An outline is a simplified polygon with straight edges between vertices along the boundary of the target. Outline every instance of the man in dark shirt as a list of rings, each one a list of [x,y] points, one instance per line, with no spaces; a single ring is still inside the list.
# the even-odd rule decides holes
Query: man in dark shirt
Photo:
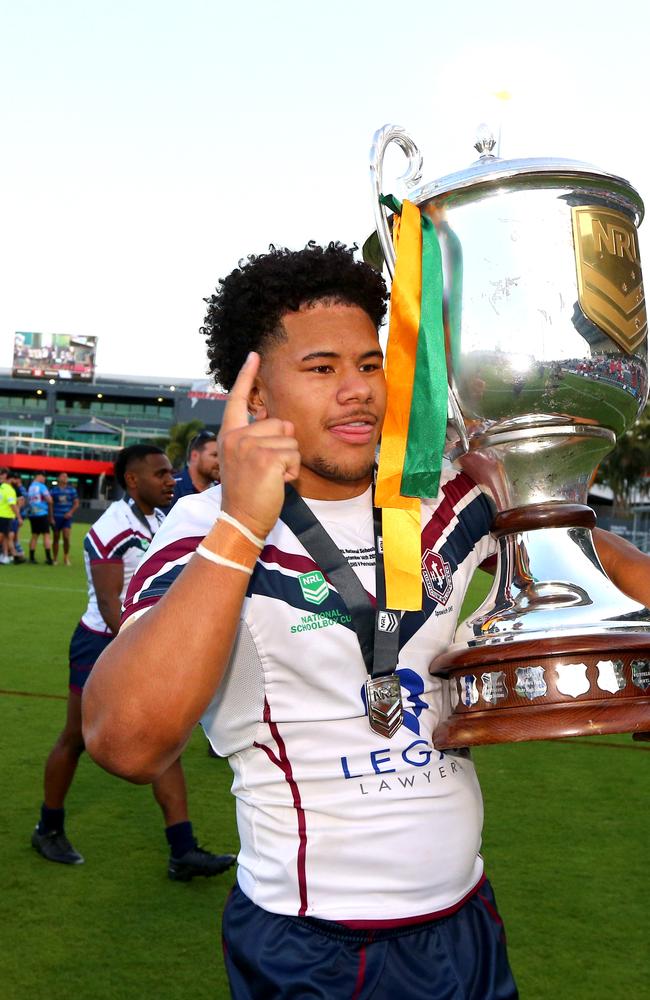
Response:
[[[187,452],[187,462],[181,473],[175,475],[175,486],[173,498],[170,506],[174,505],[181,497],[201,492],[220,481],[216,434],[204,428],[190,442]]]

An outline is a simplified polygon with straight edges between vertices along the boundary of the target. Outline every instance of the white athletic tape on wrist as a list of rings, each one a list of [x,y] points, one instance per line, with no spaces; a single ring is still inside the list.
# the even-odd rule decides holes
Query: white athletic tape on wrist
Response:
[[[223,557],[211,551],[201,544],[199,544],[195,551],[199,555],[205,559],[219,565],[238,570],[248,575],[252,575],[253,569]]]

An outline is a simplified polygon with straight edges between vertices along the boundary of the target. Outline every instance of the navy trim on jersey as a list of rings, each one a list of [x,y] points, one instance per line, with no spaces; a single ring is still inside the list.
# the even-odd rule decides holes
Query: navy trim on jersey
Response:
[[[277,600],[296,610],[314,614],[325,612],[339,611],[343,616],[336,621],[355,632],[351,619],[349,623],[343,619],[350,617],[346,605],[329,583],[329,597],[319,604],[307,601],[304,596],[297,578],[286,574],[279,570],[268,569],[258,561],[252,576],[247,592],[247,597],[260,596]],[[314,568],[319,569],[315,563]]]
[[[493,516],[486,498],[481,492],[459,512],[454,511],[451,499],[447,511],[436,511],[424,529],[422,536],[422,552],[433,548],[449,566],[453,577],[459,567],[468,557],[476,546],[489,532]],[[414,636],[424,623],[435,611],[439,604],[438,600],[431,598],[423,585],[422,590],[422,610],[403,613],[400,632],[400,650]],[[457,521],[442,545],[438,546],[441,537],[456,517]]]
[[[163,574],[156,577],[147,588],[139,591],[137,602],[132,606],[127,606],[125,601],[125,611],[131,613],[138,610],[141,602],[154,598],[158,599],[165,595],[171,585],[187,564],[183,562],[172,567]],[[129,615],[124,614],[122,621]]]
[[[136,569],[129,585],[125,599],[121,622],[123,622],[138,609],[141,601],[146,601],[148,607],[152,600],[161,598],[186,564],[188,557],[194,553],[198,545],[205,535],[181,538],[161,548]],[[161,576],[157,575],[162,567],[171,562],[177,563]],[[144,584],[146,580],[150,581],[144,590]],[[165,583],[164,589],[158,585]],[[133,601],[136,594],[138,599]]]
[[[148,544],[144,546],[143,542],[145,541],[149,544],[150,540],[138,535],[134,535],[114,550],[111,558],[122,560],[124,555],[128,549],[134,547],[143,552],[147,552]]]

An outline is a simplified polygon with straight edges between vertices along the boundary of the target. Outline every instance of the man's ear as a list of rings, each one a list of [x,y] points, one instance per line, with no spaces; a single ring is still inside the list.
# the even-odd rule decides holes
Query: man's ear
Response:
[[[131,468],[130,470],[125,470],[124,474],[124,478],[127,489],[134,490],[137,486],[137,479],[134,472]]]
[[[249,394],[248,405],[248,411],[256,422],[267,418],[268,414],[264,400],[264,391],[259,379],[257,376]]]

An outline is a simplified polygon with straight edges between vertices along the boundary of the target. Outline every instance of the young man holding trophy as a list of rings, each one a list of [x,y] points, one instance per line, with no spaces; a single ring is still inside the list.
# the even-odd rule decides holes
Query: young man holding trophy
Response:
[[[468,751],[434,749],[433,732],[449,713],[453,696],[446,678],[429,673],[430,662],[451,644],[463,597],[475,568],[497,550],[489,531],[494,513],[483,492],[462,471],[443,470],[437,499],[422,501],[417,536],[423,554],[422,609],[399,614],[386,599],[386,564],[381,517],[374,505],[374,465],[386,407],[386,386],[378,330],[385,312],[386,290],[382,277],[342,245],[310,246],[299,252],[273,249],[232,271],[209,301],[205,328],[212,373],[230,392],[220,436],[221,485],[177,503],[134,576],[126,599],[121,631],[95,667],[84,694],[84,734],[88,751],[103,767],[135,782],[150,782],[177,758],[199,718],[214,748],[232,763],[241,847],[237,882],[223,913],[224,953],[233,997],[264,999],[287,996],[382,998],[403,995],[411,1000],[447,996],[500,1000],[518,996],[507,960],[503,928],[480,854],[483,802]],[[599,555],[630,593],[643,583],[614,545],[599,542]]]

